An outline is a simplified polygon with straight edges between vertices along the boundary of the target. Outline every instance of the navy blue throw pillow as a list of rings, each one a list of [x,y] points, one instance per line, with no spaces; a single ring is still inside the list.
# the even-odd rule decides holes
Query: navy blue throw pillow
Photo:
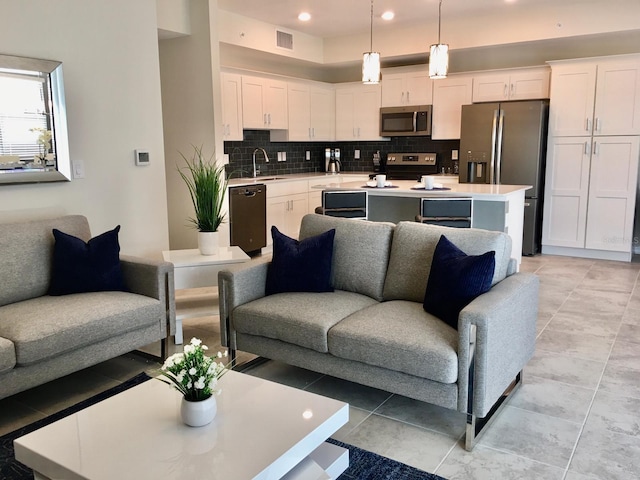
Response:
[[[334,291],[331,281],[331,274],[335,228],[319,235],[298,241],[283,234],[274,226],[272,226],[273,250],[272,261],[268,268],[266,284],[266,295],[287,292],[330,292]]]
[[[118,235],[120,228],[119,224],[115,229],[96,236],[87,242],[53,228],[53,234],[55,239],[51,283],[49,289],[49,295],[57,296],[78,293],[105,291],[124,291],[125,287],[120,264]]]
[[[442,235],[435,249],[423,304],[424,310],[439,318],[452,327],[457,329],[459,312],[479,295],[488,291],[491,287],[495,266],[495,251],[490,251],[478,256],[467,255]]]

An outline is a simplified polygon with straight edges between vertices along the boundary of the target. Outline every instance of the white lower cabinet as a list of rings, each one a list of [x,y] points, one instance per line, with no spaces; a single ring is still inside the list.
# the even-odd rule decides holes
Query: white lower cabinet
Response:
[[[640,136],[611,136],[595,137],[587,136],[582,137],[551,137],[548,149],[543,224],[543,253],[574,254],[578,256],[598,257],[625,260],[631,259],[633,227],[640,146]],[[593,251],[613,252],[610,256]],[[616,257],[615,252],[624,254]]]
[[[285,182],[267,185],[267,203],[266,207],[267,213],[267,245],[272,245],[271,227],[275,225],[280,232],[292,238],[298,238],[300,225],[302,219],[308,212],[308,187],[307,180],[299,181]]]

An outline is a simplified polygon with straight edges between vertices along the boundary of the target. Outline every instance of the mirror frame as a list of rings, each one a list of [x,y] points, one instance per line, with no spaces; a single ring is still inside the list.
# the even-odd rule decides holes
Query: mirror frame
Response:
[[[62,63],[58,61],[4,55],[0,55],[0,71],[4,68],[39,72],[46,75],[51,97],[51,114],[55,143],[55,156],[56,164],[55,169],[44,171],[35,169],[19,170],[0,170],[0,184],[32,183],[70,181],[72,177],[69,150],[67,120],[62,67]]]

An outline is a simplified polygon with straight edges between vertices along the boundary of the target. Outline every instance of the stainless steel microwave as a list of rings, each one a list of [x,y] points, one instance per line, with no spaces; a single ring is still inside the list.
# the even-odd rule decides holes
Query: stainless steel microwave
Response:
[[[385,137],[402,136],[431,136],[431,131],[432,109],[432,105],[424,105],[420,106],[386,107],[380,108],[380,135]]]

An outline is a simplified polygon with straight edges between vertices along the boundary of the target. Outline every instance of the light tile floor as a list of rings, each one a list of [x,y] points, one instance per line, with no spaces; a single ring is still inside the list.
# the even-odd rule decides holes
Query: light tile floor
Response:
[[[251,374],[340,399],[350,403],[350,422],[333,437],[451,479],[529,479],[604,480],[640,478],[640,306],[639,263],[625,263],[550,256],[523,258],[522,270],[537,273],[541,281],[537,352],[525,370],[524,384],[471,453],[462,449],[465,415],[420,402],[276,362],[268,362],[252,370]],[[13,430],[110,387],[142,371],[154,372],[158,365],[134,354],[129,354],[0,401],[0,434]],[[219,347],[218,317],[185,320],[185,340],[198,336],[215,352]],[[192,296],[211,295],[210,289],[179,293]]]

